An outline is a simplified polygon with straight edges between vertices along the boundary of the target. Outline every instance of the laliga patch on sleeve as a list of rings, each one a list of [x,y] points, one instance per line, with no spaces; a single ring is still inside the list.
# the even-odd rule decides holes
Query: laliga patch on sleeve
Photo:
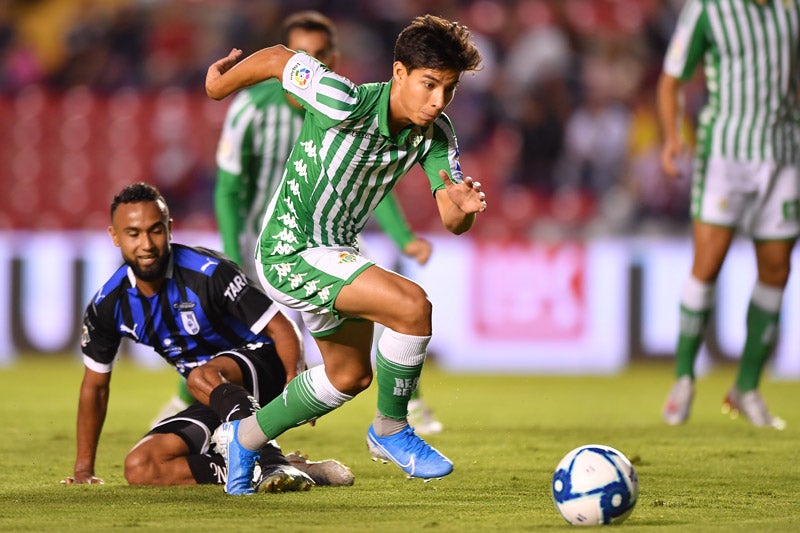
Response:
[[[306,89],[312,80],[312,71],[305,65],[298,61],[291,67],[289,78],[293,84],[300,89]]]

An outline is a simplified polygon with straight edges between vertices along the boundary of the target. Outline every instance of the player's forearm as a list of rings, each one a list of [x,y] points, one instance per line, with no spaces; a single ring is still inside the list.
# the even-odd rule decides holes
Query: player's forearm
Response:
[[[219,69],[210,68],[206,80],[206,91],[208,96],[216,100],[221,99],[240,89],[270,78],[280,78],[287,62],[294,52],[281,45],[276,45],[255,52],[230,68],[229,70],[220,72]]]
[[[94,475],[95,462],[98,444],[107,409],[108,394],[107,390],[98,392],[82,390],[79,401],[77,424],[77,450],[74,471],[76,478]]]
[[[680,86],[680,81],[674,77],[667,74],[662,74],[657,85],[657,108],[659,121],[665,140],[669,141],[678,139],[679,133],[678,125],[680,117],[679,92]]]
[[[287,382],[292,379],[306,368],[302,341],[302,337],[296,324],[283,313],[278,313],[270,322],[266,327],[264,332],[273,339],[277,353],[282,362],[287,374]]]

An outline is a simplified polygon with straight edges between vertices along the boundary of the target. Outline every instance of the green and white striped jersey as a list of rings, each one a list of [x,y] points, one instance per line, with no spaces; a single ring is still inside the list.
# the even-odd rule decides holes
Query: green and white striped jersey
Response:
[[[270,199],[278,187],[290,152],[301,130],[305,112],[290,105],[279,80],[268,80],[245,89],[236,95],[227,112],[217,150],[216,159],[218,168],[215,195],[215,210],[225,253],[239,264],[251,257],[260,231],[263,217]]]
[[[291,58],[283,72],[282,86],[297,99],[307,112],[301,133],[289,158],[279,192],[272,199],[260,238],[261,261],[271,261],[270,257],[288,255],[315,246],[356,246],[356,238],[379,202],[416,163],[420,163],[428,178],[432,192],[444,187],[438,174],[440,170],[446,170],[455,182],[462,180],[455,134],[449,119],[443,114],[428,128],[406,127],[395,136],[389,133],[388,117],[391,82],[356,85],[304,53],[298,53]]]
[[[772,161],[783,165],[800,162],[800,111],[798,107],[798,74],[800,46],[799,0],[769,0],[763,5],[751,0],[687,0],[682,10],[664,61],[664,72],[682,80],[689,79],[702,58],[709,100],[698,118],[698,156],[716,155],[743,161]]]

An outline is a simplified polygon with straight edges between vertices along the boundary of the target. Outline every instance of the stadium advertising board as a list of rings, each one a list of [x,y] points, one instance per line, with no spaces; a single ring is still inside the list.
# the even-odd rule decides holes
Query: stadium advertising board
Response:
[[[401,256],[384,236],[368,234],[366,250],[375,261],[417,280],[426,290],[434,306],[434,333],[430,348],[431,357],[446,370],[459,372],[530,373],[613,373],[623,368],[634,357],[670,357],[676,339],[678,295],[691,261],[690,243],[685,239],[642,240],[619,238],[574,242],[492,244],[464,238],[431,235],[435,253],[424,268]],[[0,232],[0,363],[9,363],[20,353],[77,353],[82,309],[120,262],[118,249],[112,247],[105,232]],[[708,345],[701,359],[709,363],[722,358],[736,358],[743,343],[745,312],[755,274],[749,244],[737,241],[720,276],[716,317]],[[800,291],[793,275],[785,295],[780,343],[772,362],[772,374],[785,378],[800,377],[800,329],[789,327],[800,320]],[[219,248],[219,237],[211,232],[176,232],[175,241]],[[128,344],[127,351],[144,364],[161,364],[149,348],[140,349]],[[308,362],[318,363],[318,356],[312,348]]]

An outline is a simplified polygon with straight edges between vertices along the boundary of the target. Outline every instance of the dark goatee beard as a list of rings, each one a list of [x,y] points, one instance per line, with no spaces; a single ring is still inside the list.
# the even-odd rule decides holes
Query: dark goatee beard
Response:
[[[171,252],[168,252],[161,257],[160,257],[156,263],[146,270],[142,270],[134,261],[127,262],[128,266],[132,269],[135,276],[142,281],[149,282],[156,281],[162,278],[165,274],[167,270],[171,254]]]

